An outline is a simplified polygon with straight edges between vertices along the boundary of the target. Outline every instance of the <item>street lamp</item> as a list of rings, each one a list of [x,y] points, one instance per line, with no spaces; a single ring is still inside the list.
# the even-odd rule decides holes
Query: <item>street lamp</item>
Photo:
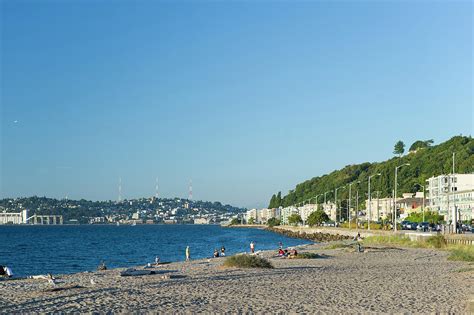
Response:
[[[360,180],[353,182],[349,184],[348,183],[349,189],[349,194],[348,211],[348,216],[349,226],[349,230],[351,227],[351,219],[350,215],[351,203],[351,186],[355,183],[360,183]]]
[[[422,207],[422,212],[423,216],[422,221],[425,222],[425,210],[424,212],[425,206],[425,186],[418,183],[416,184],[414,184],[420,186],[423,190],[422,189],[423,194]]]
[[[337,209],[338,211],[337,202],[337,191],[340,189],[344,189],[345,187],[346,186],[342,186],[335,189],[335,206],[336,220],[337,222]],[[341,221],[341,212],[340,215],[339,221]]]
[[[371,178],[377,176],[381,176],[381,173],[377,173],[377,174],[369,176],[368,179],[368,199],[369,197],[368,217],[367,221],[368,225],[368,230],[370,230],[370,226],[371,212]]]
[[[405,163],[395,168],[395,178],[394,197],[394,206],[395,204],[394,211],[394,232],[398,231],[397,230],[397,179],[398,169],[402,167],[403,166],[408,166],[411,164],[409,163]]]

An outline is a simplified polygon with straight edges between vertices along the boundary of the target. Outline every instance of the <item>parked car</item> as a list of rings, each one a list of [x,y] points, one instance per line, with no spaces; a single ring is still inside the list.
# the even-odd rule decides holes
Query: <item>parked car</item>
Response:
[[[422,222],[418,224],[416,229],[419,231],[423,231],[424,232],[428,231],[430,229],[430,225],[429,222]]]
[[[408,221],[403,221],[399,224],[401,224],[403,230],[406,230],[407,229],[406,225],[411,223]]]

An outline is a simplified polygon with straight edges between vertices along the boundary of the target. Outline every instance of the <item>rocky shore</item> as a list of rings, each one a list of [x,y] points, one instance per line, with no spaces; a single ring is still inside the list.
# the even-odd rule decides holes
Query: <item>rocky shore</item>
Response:
[[[466,305],[469,298],[474,293],[472,264],[447,261],[448,252],[425,249],[413,249],[386,247],[367,248],[362,254],[350,248],[328,249],[327,244],[313,244],[299,247],[299,252],[312,252],[320,254],[320,259],[288,259],[275,257],[274,251],[258,252],[260,256],[267,258],[273,265],[275,269],[249,269],[223,268],[223,258],[174,263],[154,268],[155,274],[129,277],[120,276],[121,269],[59,276],[55,285],[43,279],[32,279],[0,281],[0,313],[65,312],[157,313],[186,313],[193,312],[216,313],[319,313],[441,313],[462,314],[467,312]]]

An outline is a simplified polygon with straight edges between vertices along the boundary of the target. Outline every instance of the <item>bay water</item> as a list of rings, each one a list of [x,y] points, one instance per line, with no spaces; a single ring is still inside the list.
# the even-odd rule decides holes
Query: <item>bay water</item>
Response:
[[[254,242],[257,250],[277,249],[280,241],[286,247],[310,243],[306,240],[291,238],[265,230],[250,228],[226,228],[216,225],[138,225],[134,226],[126,225],[117,226],[113,225],[95,225],[15,226],[0,226],[0,265],[10,266],[16,276],[22,276],[51,273],[56,274],[62,274],[86,271],[94,271],[103,259],[109,268],[124,267],[130,267],[153,262],[157,255],[161,261],[185,261],[185,246],[190,246],[191,258],[196,259],[212,257],[214,249],[220,250],[221,246],[225,246],[227,255],[248,252],[250,242]]]

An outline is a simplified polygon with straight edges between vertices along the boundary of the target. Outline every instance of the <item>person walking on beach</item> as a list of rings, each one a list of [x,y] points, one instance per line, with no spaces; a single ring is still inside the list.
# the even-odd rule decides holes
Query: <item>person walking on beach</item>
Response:
[[[186,257],[186,261],[190,261],[190,250],[189,246],[187,246],[185,251]]]
[[[252,254],[255,252],[255,245],[253,241],[251,241],[250,246],[250,250]]]

